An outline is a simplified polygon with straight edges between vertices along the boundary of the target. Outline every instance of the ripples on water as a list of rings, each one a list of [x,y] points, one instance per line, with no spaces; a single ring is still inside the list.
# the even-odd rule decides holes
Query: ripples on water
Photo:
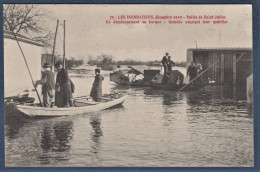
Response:
[[[103,85],[103,93],[110,93],[116,88],[125,93],[130,95],[122,107],[107,110],[95,113],[51,118],[30,118],[8,107],[6,108],[5,123],[5,158],[6,166],[80,166],[84,167],[91,166],[162,166],[166,167],[187,166],[253,166],[254,161],[253,134],[253,116],[247,112],[245,98],[237,88],[228,88],[217,86],[210,86],[196,92],[172,92],[155,90],[148,88],[133,88],[117,87],[109,82],[109,78],[106,73]],[[73,81],[76,85],[76,91],[75,96],[89,94],[94,74],[88,77],[78,77],[72,76]]]

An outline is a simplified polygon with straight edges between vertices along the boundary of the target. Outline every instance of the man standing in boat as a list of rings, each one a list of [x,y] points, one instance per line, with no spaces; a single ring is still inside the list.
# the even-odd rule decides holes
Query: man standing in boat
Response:
[[[55,84],[54,79],[54,74],[50,69],[50,65],[47,63],[46,63],[42,66],[44,70],[42,74],[42,79],[37,81],[36,80],[35,87],[37,87],[37,85],[42,85],[43,105],[45,107],[51,107],[52,101],[53,103],[54,93],[54,88]]]
[[[99,102],[101,101],[102,93],[102,82],[104,79],[105,78],[101,75],[100,74],[100,69],[95,69],[95,76],[96,74],[95,78],[91,91],[90,95],[93,99],[94,101]]]
[[[168,56],[167,67],[168,65],[168,70],[169,72],[172,71],[172,67],[176,64],[171,60],[171,56]]]
[[[68,107],[72,106],[72,100],[71,102],[72,96],[71,81],[69,78],[68,73],[63,67],[62,69],[62,64],[61,62],[57,62],[55,65],[56,70],[58,71],[56,79],[55,94],[55,106],[60,107]]]
[[[164,56],[162,60],[162,64],[164,68],[164,73],[165,75],[168,71],[168,59],[169,53],[166,52],[166,56]]]
[[[168,75],[167,75],[169,71],[168,66],[168,60],[169,54],[167,51],[166,54],[163,58],[162,60],[162,64],[164,68],[163,79],[162,80],[162,84],[166,84],[169,77]]]
[[[196,65],[195,67],[193,62],[190,63],[192,64],[188,67],[187,72],[187,76],[189,76],[190,80],[189,78],[190,83],[197,75],[197,70]]]

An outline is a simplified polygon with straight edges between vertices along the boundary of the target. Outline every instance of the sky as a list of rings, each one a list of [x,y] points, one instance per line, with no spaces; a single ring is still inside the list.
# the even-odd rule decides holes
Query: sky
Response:
[[[75,5],[69,4],[59,5],[53,4],[51,5],[38,5],[48,13],[49,17],[48,25],[55,30],[57,19],[62,23],[66,19],[66,57],[74,57],[79,58],[92,56],[95,57],[102,54],[110,55],[114,56],[114,60],[125,60],[129,59],[142,61],[161,60],[167,51],[175,62],[186,61],[186,53],[188,48],[196,48],[196,43],[198,48],[244,47],[248,48],[252,47],[252,5],[150,5],[101,5],[85,4]],[[106,24],[106,20],[111,16],[117,16],[120,15],[155,15],[181,16],[194,15],[220,15],[225,16],[228,23],[224,24],[167,24]],[[57,54],[62,54],[63,26],[59,25],[57,40]]]

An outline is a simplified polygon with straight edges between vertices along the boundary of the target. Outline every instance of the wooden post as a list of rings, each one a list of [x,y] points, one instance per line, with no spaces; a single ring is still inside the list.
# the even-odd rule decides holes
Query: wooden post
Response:
[[[51,67],[51,71],[53,71],[53,67],[55,62],[55,49],[56,39],[57,33],[59,22],[59,20],[57,20],[57,24],[56,29],[54,40],[53,50],[52,57]]]
[[[64,21],[64,34],[63,47],[63,67],[65,70],[65,19]]]
[[[233,83],[235,86],[236,82],[236,54],[234,51],[233,55],[233,59],[232,57],[233,63]]]

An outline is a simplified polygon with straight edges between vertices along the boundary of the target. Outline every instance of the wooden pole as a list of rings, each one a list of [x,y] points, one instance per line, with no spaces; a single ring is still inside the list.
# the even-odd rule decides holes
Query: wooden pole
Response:
[[[64,21],[64,34],[63,47],[63,67],[65,70],[65,19]]]
[[[195,39],[196,49],[198,48],[197,45],[197,41]]]
[[[36,90],[37,96],[39,100],[41,106],[43,107],[43,105],[40,98],[39,94],[35,85],[34,84],[33,78],[30,71],[27,61],[22,49],[18,40],[14,32],[11,28],[10,26],[10,28],[13,34],[18,45],[23,57],[28,71],[34,88]]]
[[[57,20],[57,24],[56,29],[54,40],[53,50],[52,57],[51,67],[51,71],[53,71],[54,68],[53,68],[55,61],[55,51],[56,39],[57,33],[59,22],[59,20]]]

